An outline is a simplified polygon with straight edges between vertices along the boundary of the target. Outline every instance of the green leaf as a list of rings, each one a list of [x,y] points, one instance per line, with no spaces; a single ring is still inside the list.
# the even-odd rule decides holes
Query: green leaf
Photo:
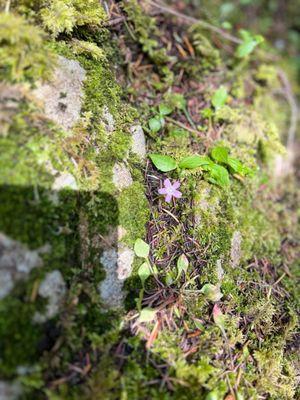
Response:
[[[151,118],[149,121],[149,127],[151,131],[151,132],[156,133],[160,130],[162,126],[162,125],[161,121],[162,122],[160,118]]]
[[[167,172],[175,169],[177,165],[175,160],[172,157],[158,154],[150,154],[149,156],[153,163],[156,167],[159,170],[163,172]]]
[[[141,239],[137,239],[134,245],[134,251],[137,256],[143,258],[147,258],[149,254],[150,248],[148,244]]]
[[[188,156],[182,159],[179,164],[179,167],[183,169],[194,169],[202,166],[211,164],[211,160],[206,156],[192,155],[194,156]]]
[[[178,93],[173,93],[172,96],[172,104],[174,104],[176,108],[178,108],[180,110],[184,109],[186,106],[186,101],[183,95]]]
[[[174,282],[173,277],[171,272],[169,272],[166,274],[165,281],[167,286],[173,285],[171,284]]]
[[[214,160],[218,162],[225,163],[227,163],[228,159],[229,149],[225,147],[221,147],[214,147],[211,152],[211,155]]]
[[[204,330],[205,329],[203,323],[200,322],[200,320],[194,319],[193,321],[197,329],[202,330]]]
[[[177,263],[177,269],[178,273],[177,274],[177,278],[175,279],[179,279],[180,275],[181,277],[182,272],[186,273],[189,265],[189,262],[185,254],[183,254],[178,258]]]
[[[225,105],[228,96],[226,88],[223,86],[221,86],[214,94],[212,98],[212,105],[216,108],[214,109],[218,109]]]
[[[232,171],[242,176],[250,175],[254,172],[251,169],[244,165],[243,164],[240,160],[230,157],[228,157],[228,159],[227,163]]]
[[[148,262],[144,262],[139,268],[138,270],[138,274],[140,278],[143,285],[147,279],[152,274],[150,266]]]
[[[165,104],[160,104],[159,107],[159,111],[162,116],[165,116],[171,114],[173,111],[173,109],[169,106]]]
[[[224,331],[225,325],[225,317],[221,310],[217,304],[215,304],[213,308],[213,318],[216,325],[223,331]]]
[[[245,30],[240,30],[239,33],[243,40],[243,43],[238,46],[236,50],[236,56],[239,58],[243,58],[247,56],[252,53],[256,46],[264,41],[264,38],[260,35],[254,35],[254,36],[249,32]]]
[[[230,183],[229,174],[227,170],[227,169],[220,165],[215,164],[211,166],[209,166],[209,171],[210,175],[208,180],[213,183],[218,185],[222,187],[227,187]]]
[[[217,391],[214,391],[216,390],[210,392],[206,395],[205,400],[219,400],[221,399]]]
[[[142,309],[140,313],[140,315],[138,319],[139,322],[150,322],[154,320],[157,312],[157,310],[146,307],[147,308]]]
[[[254,40],[252,40],[243,43],[239,45],[237,49],[236,54],[238,58],[243,58],[252,53],[258,43]]]
[[[215,285],[211,284],[207,283],[209,284],[205,284],[201,289],[200,292],[204,294],[207,299],[214,302],[219,301],[222,297],[223,296],[221,292],[219,287]]]

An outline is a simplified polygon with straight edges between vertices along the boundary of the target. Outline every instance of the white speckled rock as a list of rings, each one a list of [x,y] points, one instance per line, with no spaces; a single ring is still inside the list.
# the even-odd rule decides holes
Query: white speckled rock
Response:
[[[121,190],[132,185],[133,181],[130,172],[124,163],[116,163],[113,168],[113,182],[116,187],[120,190]]]
[[[65,173],[63,173],[56,177],[54,181],[52,186],[52,190],[60,191],[59,190],[70,188],[69,189],[77,190],[78,188],[76,181],[73,175],[67,172]]]
[[[1,299],[8,295],[17,281],[25,279],[33,268],[41,267],[43,263],[40,255],[41,253],[50,251],[50,246],[47,245],[40,249],[36,250],[30,250],[23,244],[8,237],[4,234],[0,232],[0,299]]]
[[[66,293],[66,284],[60,271],[55,269],[54,271],[47,273],[44,279],[41,283],[39,287],[38,294],[42,297],[48,300],[45,313],[43,314],[37,312],[34,316],[34,322],[44,322],[48,319],[52,318],[57,315],[61,305]]]
[[[104,280],[99,283],[99,292],[102,300],[105,305],[110,308],[117,308],[122,307],[125,294],[123,290],[123,281],[131,275],[134,257],[134,253],[131,249],[124,245],[121,245],[117,252],[116,248],[111,248],[104,251],[101,256],[100,261],[104,268],[106,275]]]
[[[136,154],[140,159],[144,159],[146,155],[146,142],[144,133],[142,127],[139,124],[131,126],[130,131],[132,135],[132,146],[131,148],[132,152]]]
[[[120,245],[120,247],[118,250],[117,271],[117,273],[118,279],[123,280],[127,279],[131,274],[132,270],[132,266],[134,258],[134,252],[128,247],[124,245]]]
[[[47,117],[65,129],[69,129],[73,127],[75,123],[79,120],[81,108],[83,91],[82,88],[86,73],[77,61],[72,60],[59,56],[58,65],[53,74],[51,81],[41,85],[34,91],[34,95],[44,103],[44,110]]]
[[[17,382],[12,382],[0,381],[0,400],[16,400],[20,397],[22,390],[21,392],[21,387],[19,383]]]

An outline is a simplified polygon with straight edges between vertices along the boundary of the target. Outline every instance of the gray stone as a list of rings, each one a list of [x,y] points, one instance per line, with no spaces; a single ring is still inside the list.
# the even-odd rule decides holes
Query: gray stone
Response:
[[[239,264],[242,253],[241,250],[242,236],[240,232],[239,231],[235,231],[233,234],[231,241],[231,253],[230,251],[231,257],[231,266],[233,267],[237,267]]]
[[[122,306],[124,295],[122,288],[123,288],[123,282],[118,279],[117,272],[117,263],[118,255],[116,249],[112,248],[104,251],[100,258],[100,261],[103,266],[106,275],[103,281],[100,282],[99,289],[100,295],[103,302],[107,307],[112,308],[118,308]]]
[[[50,251],[50,246],[46,245],[39,249],[35,250],[30,250],[23,244],[10,238],[4,234],[0,232],[0,299],[1,299],[8,295],[17,281],[24,279],[27,277],[32,269],[37,267],[41,267],[43,263],[40,254]]]
[[[132,144],[131,151],[139,157],[140,159],[144,159],[146,155],[146,142],[144,133],[142,127],[138,124],[136,125],[131,126],[130,131],[132,135]]]
[[[49,82],[38,85],[38,88],[33,92],[37,99],[43,102],[45,115],[63,128],[67,130],[73,127],[75,123],[79,120],[83,95],[82,88],[86,73],[77,61],[72,60],[59,56],[58,65],[53,74],[52,78]]]
[[[21,393],[21,386],[18,382],[14,382],[0,381],[0,400],[16,400],[20,397]]]
[[[124,245],[121,245],[117,252],[116,248],[105,249],[100,258],[100,261],[105,271],[106,275],[104,280],[99,283],[99,292],[102,300],[105,305],[110,308],[117,308],[122,307],[125,294],[123,290],[123,281],[130,276],[132,271],[132,266],[134,258],[134,253],[131,249]]]
[[[132,185],[133,181],[130,172],[124,163],[116,163],[113,168],[113,182],[116,187],[120,190],[121,190]]]
[[[78,188],[76,181],[73,175],[67,172],[65,173],[63,173],[56,177],[54,181],[52,186],[52,190],[56,190],[57,191],[68,188],[70,189],[77,190]]]
[[[115,121],[113,116],[110,112],[107,106],[105,106],[103,107],[102,116],[102,121],[104,125],[107,132],[110,133],[114,131],[115,129]]]
[[[47,273],[44,279],[41,283],[39,287],[38,294],[42,297],[48,300],[45,313],[43,314],[37,312],[34,316],[34,322],[44,322],[47,320],[56,316],[64,299],[67,290],[66,288],[66,284],[60,271],[55,269],[54,271]]]
[[[117,273],[118,279],[123,280],[127,279],[131,274],[132,270],[132,266],[134,258],[134,252],[128,247],[124,245],[120,245],[118,252],[117,269]]]

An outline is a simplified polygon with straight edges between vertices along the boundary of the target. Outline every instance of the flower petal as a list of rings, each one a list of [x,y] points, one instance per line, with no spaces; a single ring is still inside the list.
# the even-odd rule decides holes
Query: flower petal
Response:
[[[158,188],[158,193],[164,195],[168,193],[168,190],[165,188],[160,188],[159,190]]]
[[[180,182],[179,181],[175,181],[172,186],[173,186],[173,189],[178,189],[180,186]]]
[[[171,182],[168,178],[164,180],[164,186],[167,188],[172,186]]]
[[[181,198],[182,197],[182,193],[180,191],[176,190],[173,191],[173,196],[176,198]]]
[[[169,201],[170,203],[172,199],[172,195],[168,194],[167,194],[165,198],[165,201],[169,203]]]

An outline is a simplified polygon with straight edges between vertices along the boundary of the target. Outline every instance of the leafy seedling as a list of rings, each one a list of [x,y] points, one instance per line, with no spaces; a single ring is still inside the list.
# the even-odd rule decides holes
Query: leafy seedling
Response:
[[[184,273],[186,274],[188,269],[189,263],[189,262],[185,254],[183,254],[178,258],[177,263],[177,276],[176,280],[178,280],[180,277],[182,273]]]
[[[151,267],[147,261],[146,261],[139,267],[138,272],[138,274],[141,280],[143,286],[144,286],[145,282],[148,278],[148,277],[152,275]]]
[[[228,161],[229,149],[225,147],[217,146],[219,147],[214,147],[211,152],[211,156],[214,160],[218,162],[227,164]]]
[[[152,133],[156,133],[162,128],[163,124],[161,118],[156,117],[149,119],[149,126],[150,130]]]
[[[138,320],[140,323],[145,322],[150,322],[154,320],[156,316],[157,310],[146,307],[147,308],[142,309],[139,316]]]
[[[219,304],[215,304],[213,308],[213,319],[216,325],[220,328],[222,332],[225,330],[225,317],[220,308],[218,305]]]
[[[207,167],[207,170],[209,173],[208,181],[212,183],[220,186],[223,187],[229,186],[230,182],[229,174],[227,170],[227,169],[220,165],[214,164]]]
[[[223,295],[221,292],[219,287],[215,285],[211,284],[207,283],[209,284],[206,284],[201,288],[200,293],[204,294],[205,297],[209,300],[215,302],[219,301],[222,297]]]
[[[171,157],[169,156],[157,154],[150,154],[149,156],[153,163],[157,169],[163,172],[168,172],[173,170],[176,169],[177,165],[176,161]]]
[[[193,169],[204,166],[205,165],[210,165],[211,163],[210,157],[197,155],[194,155],[183,158],[179,163],[179,167],[183,169]]]
[[[223,86],[221,86],[214,94],[212,98],[212,104],[216,110],[220,108],[225,105],[226,101],[227,101],[228,95],[226,88]]]
[[[173,111],[173,109],[169,106],[165,104],[160,104],[158,108],[158,114],[149,120],[148,124],[149,124],[150,131],[153,133],[157,133],[160,129],[164,127],[165,123],[165,119],[164,117],[172,113]]]
[[[258,45],[264,41],[264,38],[260,35],[253,35],[248,31],[243,29],[239,31],[240,37],[241,35],[243,42],[237,47],[235,55],[239,58],[244,58],[251,54]]]
[[[134,251],[137,256],[142,258],[146,258],[149,256],[150,246],[145,242],[141,239],[137,239],[134,245]]]

